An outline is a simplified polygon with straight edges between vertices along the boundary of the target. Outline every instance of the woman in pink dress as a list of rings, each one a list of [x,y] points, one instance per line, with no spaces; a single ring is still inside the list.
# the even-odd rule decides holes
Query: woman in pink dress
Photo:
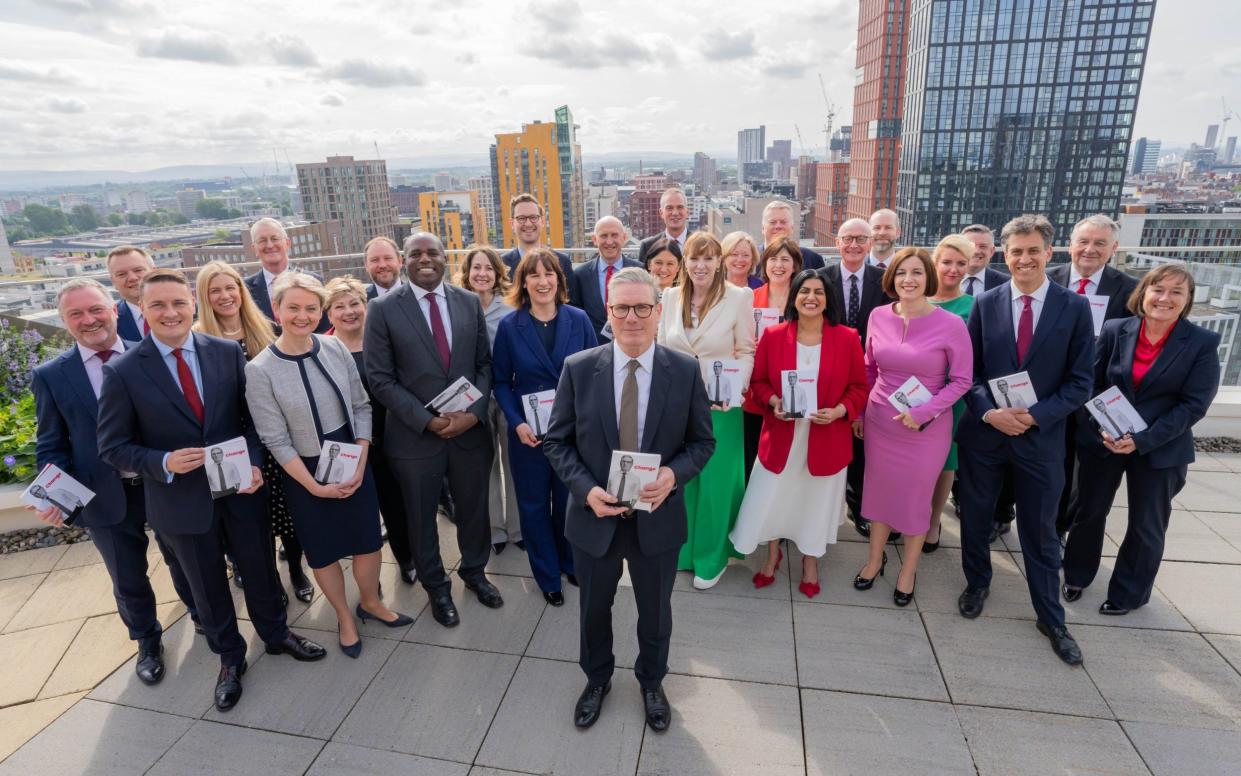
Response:
[[[938,278],[928,252],[919,248],[904,248],[896,254],[883,275],[883,292],[899,301],[875,309],[869,319],[865,361],[870,392],[862,425],[866,459],[862,515],[872,521],[868,560],[853,582],[856,589],[869,590],[876,576],[883,573],[887,558],[884,549],[892,530],[903,533],[906,552],[894,593],[894,603],[904,607],[912,601],[920,551],[930,524],[932,495],[952,441],[952,406],[971,387],[973,366],[971,341],[963,319],[931,304],[928,298],[937,292]]]

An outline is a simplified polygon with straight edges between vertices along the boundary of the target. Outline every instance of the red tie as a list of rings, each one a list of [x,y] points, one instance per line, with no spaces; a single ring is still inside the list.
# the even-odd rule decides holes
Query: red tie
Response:
[[[143,332],[144,336],[149,334],[150,329],[149,324],[144,316],[143,321]]]
[[[450,370],[450,350],[443,322],[437,302],[435,293],[428,293],[425,297],[428,302],[430,315],[430,324],[438,353],[445,371]]]
[[[191,370],[183,357],[181,348],[174,348],[172,352],[177,363],[177,371],[181,389],[191,410],[200,423],[203,423],[205,415],[202,401],[200,396]]]
[[[103,350],[101,351],[96,351],[95,355],[102,363],[106,363],[114,354],[115,356],[115,351],[111,350]]]
[[[1089,279],[1084,277],[1079,279],[1078,287],[1076,293],[1082,295],[1086,294],[1087,288],[1089,283]]]
[[[604,300],[606,305],[608,301],[609,290],[610,282],[612,278],[614,270],[614,265],[609,264],[606,269],[605,278]]]
[[[1022,295],[1023,306],[1018,323],[1016,346],[1019,364],[1023,363],[1033,338],[1034,325],[1033,320],[1032,297],[1028,295]]]

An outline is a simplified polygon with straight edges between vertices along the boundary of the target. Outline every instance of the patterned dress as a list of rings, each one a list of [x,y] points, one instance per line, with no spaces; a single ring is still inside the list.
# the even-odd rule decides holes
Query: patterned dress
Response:
[[[295,539],[293,519],[285,498],[282,475],[283,469],[265,448],[261,469],[263,480],[269,494],[269,508],[273,534],[284,539]],[[238,340],[247,361],[251,359],[244,340]]]

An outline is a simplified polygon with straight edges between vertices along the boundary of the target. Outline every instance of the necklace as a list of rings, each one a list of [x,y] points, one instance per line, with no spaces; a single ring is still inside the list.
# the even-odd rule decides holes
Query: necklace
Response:
[[[222,330],[223,335],[227,337],[233,337],[239,335],[243,333],[243,329],[238,329],[234,331]]]

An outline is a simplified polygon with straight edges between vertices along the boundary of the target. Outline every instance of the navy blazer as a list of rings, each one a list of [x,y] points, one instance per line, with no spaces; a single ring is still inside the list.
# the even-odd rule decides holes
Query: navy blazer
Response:
[[[1135,391],[1132,367],[1142,319],[1131,317],[1105,323],[1097,343],[1092,397],[1116,385],[1148,425],[1147,429],[1132,435],[1138,454],[1147,456],[1152,468],[1167,468],[1186,465],[1196,460],[1192,426],[1205,415],[1218,390],[1220,371],[1218,351],[1221,335],[1186,320],[1177,323],[1159,355]],[[1112,454],[1104,447],[1099,427],[1083,407],[1078,418],[1078,450],[1087,450],[1101,458]]]
[[[803,269],[820,269],[826,267],[826,262],[823,256],[815,251],[804,247],[799,247],[801,253]]]
[[[521,258],[521,254],[518,248],[515,247],[501,255],[502,262],[508,267],[510,281],[514,277],[516,270]],[[560,266],[565,275],[566,283],[572,274],[573,264],[571,259],[568,254],[560,251],[552,250],[559,260]]]
[[[566,517],[565,536],[573,544],[596,559],[604,555],[611,544],[620,516],[598,518],[586,504],[586,497],[592,488],[606,485],[613,451],[619,449],[614,380],[614,345],[606,344],[566,358],[543,446],[550,464],[571,493]],[[674,472],[677,487],[655,512],[638,511],[635,516],[641,552],[648,556],[677,549],[687,541],[687,523],[683,486],[698,474],[714,453],[715,441],[706,389],[696,359],[656,344],[640,452],[659,454],[662,464]]]
[[[597,340],[602,340],[601,331],[607,321],[607,312],[598,284],[599,266],[603,259],[597,254],[589,260],[574,267],[569,279],[570,304],[586,312],[594,328]],[[643,266],[635,260],[622,256],[620,268]]]
[[[214,507],[204,467],[175,476],[170,483],[163,467],[164,454],[178,449],[203,447],[244,435],[252,464],[261,467],[264,449],[251,419],[245,397],[245,357],[236,341],[193,333],[203,384],[204,423],[198,421],[166,366],[152,338],[144,339],[138,346],[104,364],[104,379],[99,402],[98,455],[115,469],[139,473],[144,479],[148,523],[158,532],[169,534],[205,534],[214,519]],[[265,494],[227,496],[236,511],[251,510],[256,518],[263,516]]]
[[[118,470],[100,460],[97,436],[98,405],[77,345],[38,367],[33,372],[32,389],[35,397],[37,418],[36,463],[40,470],[49,463],[54,464],[95,493],[96,497],[85,506],[75,523],[86,528],[113,526],[125,519],[127,502]],[[137,347],[138,342],[125,342],[126,350]]]
[[[989,266],[984,269],[983,278],[983,291],[989,290],[995,287],[1003,285],[1011,281],[1011,276],[1007,273]]]
[[[893,300],[885,295],[882,289],[884,271],[868,264],[864,266],[860,295],[860,308],[857,329],[864,351],[867,336],[869,319],[873,310]],[[829,292],[834,292],[842,323],[846,322],[848,305],[846,292],[839,263],[823,268],[819,273],[824,279]]]
[[[1107,296],[1108,300],[1104,321],[1129,317],[1133,314],[1127,309],[1127,303],[1138,283],[1137,279],[1120,270],[1110,266],[1105,266],[1098,281],[1097,294]],[[1050,268],[1047,272],[1048,277],[1061,286],[1069,287],[1071,275],[1071,264],[1063,264]]]
[[[276,323],[271,300],[268,294],[267,286],[262,269],[256,273],[245,278],[244,281],[253,299],[267,318],[272,321],[274,330],[278,336],[281,332],[281,327]],[[315,333],[326,333],[331,326],[325,309],[320,322],[316,328]],[[315,272],[306,272],[308,274],[322,282],[322,277]]]
[[[536,323],[527,307],[521,308],[500,321],[493,346],[492,363],[494,395],[511,429],[527,421],[520,399],[524,395],[554,389],[558,384],[565,359],[574,353],[595,347],[598,342],[589,319],[583,311],[566,304],[560,304],[556,315],[553,352],[549,357],[535,329]]]
[[[135,318],[127,303],[123,300],[116,304],[117,316],[117,332],[119,337],[127,343],[131,342],[135,343],[143,339],[145,334],[139,327]]]
[[[1088,400],[1093,381],[1094,331],[1089,305],[1086,299],[1049,280],[1046,298],[1025,360],[1018,364],[1010,285],[1000,286],[977,296],[967,324],[974,351],[974,384],[966,395],[966,409],[960,420],[956,440],[962,446],[982,450],[995,450],[1010,442],[1015,453],[1030,459],[1063,461],[1065,454],[1065,420]],[[982,421],[982,416],[989,410],[997,408],[990,391],[988,380],[1010,375],[1020,371],[1028,372],[1039,401],[1029,410],[1038,424],[1019,436],[1010,437]]]

